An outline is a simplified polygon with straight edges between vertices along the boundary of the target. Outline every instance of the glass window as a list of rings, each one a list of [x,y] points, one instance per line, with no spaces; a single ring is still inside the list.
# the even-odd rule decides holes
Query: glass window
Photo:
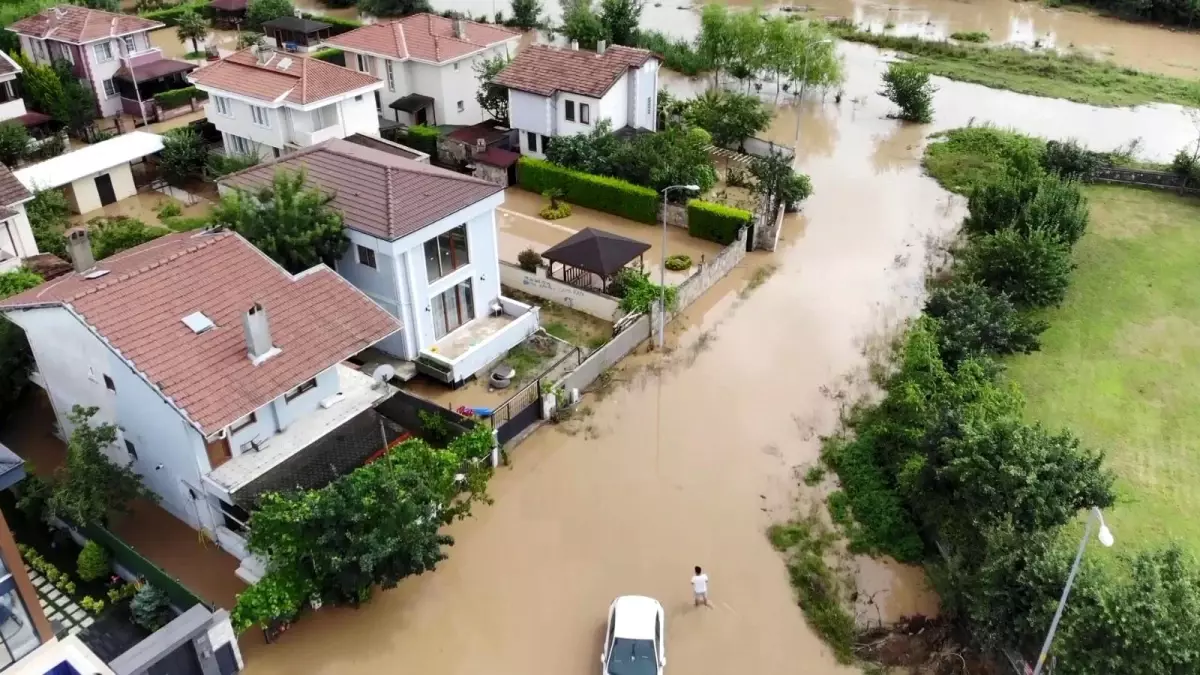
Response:
[[[257,421],[256,414],[255,412],[251,412],[235,421],[230,427],[230,434],[236,433],[248,427]]]
[[[387,83],[389,91],[394,92],[395,90],[394,74],[393,69],[393,64],[391,60],[385,61]]]
[[[373,269],[377,269],[375,251],[361,245],[357,245],[357,256],[359,264],[369,267]]]
[[[575,121],[575,105],[573,101],[567,100],[565,103],[565,119],[568,121]]]
[[[14,579],[9,574],[0,583],[5,590],[0,597],[0,669],[27,655],[39,646],[40,642],[27,609],[16,589]]]
[[[431,282],[441,278],[459,268],[469,263],[466,224],[459,226],[428,241],[424,245],[427,270],[427,280]]]
[[[115,383],[111,377],[107,375],[104,375],[103,378],[106,388],[112,391],[116,392]]]
[[[135,37],[131,35],[122,37],[127,55],[128,54],[133,54],[137,53]]]
[[[474,311],[471,280],[469,279],[433,297],[431,301],[431,311],[434,325],[435,339],[439,339],[460,327],[474,318]]]
[[[270,128],[270,121],[267,108],[251,105],[252,119],[255,124],[260,126]]]
[[[117,87],[114,79],[108,79],[103,81],[104,92],[106,97],[110,98],[118,94]]]
[[[290,402],[308,391],[316,388],[317,385],[315,377],[303,383],[285,394],[285,402]]]
[[[105,62],[113,60],[113,54],[110,42],[105,41],[94,45],[94,50],[96,57],[99,62]]]
[[[314,128],[316,130],[324,129],[336,125],[338,120],[336,104],[330,104],[317,109],[313,112]]]
[[[237,154],[246,155],[252,153],[252,145],[247,139],[231,134],[229,136],[231,149]]]
[[[357,54],[357,62],[358,70],[362,72],[369,73],[370,71],[370,57],[363,54]]]
[[[527,132],[527,141],[528,147],[531,152],[537,152],[538,148],[537,138],[538,138],[537,134],[533,132]]]
[[[75,64],[74,56],[73,51],[71,47],[65,44],[60,44],[61,57],[73,65]]]
[[[232,116],[231,112],[230,101],[226,97],[214,96],[213,99],[217,112],[222,115],[228,116]]]
[[[581,103],[579,106],[580,123],[585,124],[590,124],[590,105]]]

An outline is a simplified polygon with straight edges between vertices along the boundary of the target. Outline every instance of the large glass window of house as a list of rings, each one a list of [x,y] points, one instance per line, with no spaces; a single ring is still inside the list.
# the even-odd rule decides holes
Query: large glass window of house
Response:
[[[313,120],[314,130],[319,130],[331,127],[338,123],[337,104],[329,104],[313,111]]]
[[[39,646],[40,642],[27,609],[16,588],[15,579],[5,571],[3,578],[0,578],[0,670],[27,655]]]
[[[431,301],[431,311],[434,325],[435,339],[439,339],[460,327],[474,318],[474,310],[471,279],[469,279],[433,297]]]
[[[424,244],[427,270],[427,280],[432,282],[469,263],[466,225],[464,224],[440,235],[436,238],[428,241]]]

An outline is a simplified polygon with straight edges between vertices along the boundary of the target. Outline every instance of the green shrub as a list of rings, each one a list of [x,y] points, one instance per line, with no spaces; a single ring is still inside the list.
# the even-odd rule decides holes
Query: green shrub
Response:
[[[688,225],[689,233],[695,237],[712,241],[725,245],[729,245],[736,240],[739,230],[750,223],[752,215],[749,211],[715,203],[699,200],[692,200],[687,203]]]
[[[979,43],[984,43],[988,42],[990,38],[988,33],[983,31],[957,31],[949,35],[951,39],[964,42]]]
[[[99,615],[104,609],[106,605],[105,601],[101,599],[95,599],[90,596],[86,596],[79,601],[79,604],[82,609],[93,615]]]
[[[180,107],[187,105],[194,99],[204,100],[208,98],[208,94],[192,86],[159,93],[154,95],[155,102],[164,110]]]
[[[211,219],[207,216],[198,216],[190,217],[177,216],[165,218],[161,221],[163,225],[173,231],[178,232],[189,231],[206,228],[211,224]]]
[[[161,9],[148,11],[140,13],[141,18],[162,22],[168,26],[178,26],[181,17],[190,12],[194,12],[203,16],[211,18],[212,11],[209,5],[209,0],[187,0],[178,4]]]
[[[1019,308],[1047,307],[1059,304],[1065,297],[1073,267],[1070,246],[1054,235],[1041,230],[1036,230],[1026,235],[1014,229],[1006,229],[972,239],[963,256],[962,261],[964,272],[995,292],[1007,294]]]
[[[170,611],[170,601],[165,592],[148,583],[142,583],[138,588],[130,604],[130,611],[133,621],[138,625],[152,632],[156,631],[168,622]]]
[[[538,252],[531,248],[527,248],[518,254],[518,266],[522,269],[528,272],[535,273],[542,262],[542,256]]]
[[[658,31],[638,31],[636,39],[636,46],[654,52],[662,58],[664,66],[678,72],[691,76],[699,75],[712,69],[712,64],[710,60],[696,49],[691,41],[684,39],[673,39]]]
[[[316,15],[302,11],[301,16],[304,18],[329,24],[332,27],[330,31],[332,35],[337,35],[354,30],[363,26],[363,22],[354,19],[335,16],[327,14],[318,14]]]
[[[616,276],[609,289],[611,293],[620,298],[619,307],[622,311],[629,313],[647,312],[661,300],[665,299],[665,303],[668,310],[673,310],[677,304],[677,288],[672,286],[663,287],[650,281],[648,274],[632,268],[623,268]]]
[[[311,53],[312,58],[341,65],[345,65],[344,56],[344,51],[337,48],[324,48]]]
[[[1062,178],[1078,180],[1083,179],[1100,167],[1110,162],[1110,156],[1103,153],[1092,152],[1073,140],[1063,142],[1053,141],[1047,141],[1042,163],[1047,172],[1055,174]]]
[[[1078,184],[1073,181],[1065,181],[1053,175],[1039,174],[1028,176],[1011,175],[976,187],[968,198],[969,217],[964,221],[964,229],[973,234],[988,234],[1011,227],[1026,235],[1035,230],[1041,230],[1068,244],[1074,244],[1085,232],[1088,220],[1087,204]]]
[[[157,211],[160,221],[166,219],[179,216],[181,214],[182,210],[178,202],[172,201],[164,203]]]
[[[634,185],[618,179],[572,171],[543,160],[523,156],[518,162],[518,184],[525,189],[541,194],[550,189],[561,189],[565,200],[574,204],[607,212],[633,220],[651,224],[657,223],[659,202],[657,193],[652,189]]]
[[[77,570],[79,577],[85,581],[93,581],[107,576],[111,572],[110,556],[104,548],[94,541],[89,540],[83,547],[77,558]]]
[[[676,254],[666,258],[664,265],[668,271],[681,271],[689,269],[692,266],[693,262],[689,255],[682,254]]]
[[[435,127],[426,125],[415,125],[408,128],[407,135],[406,144],[413,148],[426,153],[433,157],[437,157],[437,143],[441,133],[439,129]]]
[[[101,260],[120,252],[148,242],[171,232],[166,228],[147,225],[139,220],[123,216],[98,217],[88,221],[91,237],[92,250],[96,260]]]
[[[571,215],[571,209],[570,204],[561,201],[557,207],[549,205],[543,208],[539,211],[539,215],[546,220],[553,220],[565,218]]]
[[[939,286],[932,291],[925,305],[925,313],[937,321],[938,350],[947,367],[952,369],[965,359],[981,356],[1033,352],[1039,348],[1039,335],[1049,326],[1044,320],[1028,317],[1019,312],[1007,295],[993,292],[979,284],[966,279],[957,279],[947,285]]]

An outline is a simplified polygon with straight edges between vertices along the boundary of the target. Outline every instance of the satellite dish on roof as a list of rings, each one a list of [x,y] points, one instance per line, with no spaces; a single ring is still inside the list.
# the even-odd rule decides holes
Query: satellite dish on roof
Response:
[[[395,370],[391,365],[383,364],[376,367],[372,373],[372,377],[381,387],[386,386],[389,381],[395,376]]]

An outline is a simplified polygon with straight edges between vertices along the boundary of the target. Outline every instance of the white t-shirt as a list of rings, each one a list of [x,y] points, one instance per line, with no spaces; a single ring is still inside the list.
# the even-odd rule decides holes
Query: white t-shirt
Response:
[[[691,581],[693,588],[695,594],[707,594],[708,579],[708,575],[703,573],[700,574],[692,577]]]

